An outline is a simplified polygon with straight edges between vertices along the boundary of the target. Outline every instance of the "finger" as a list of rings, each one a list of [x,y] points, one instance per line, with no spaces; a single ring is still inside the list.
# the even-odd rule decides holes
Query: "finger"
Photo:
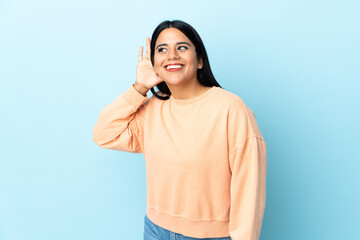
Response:
[[[151,52],[150,47],[150,39],[148,38],[146,38],[146,55],[145,55],[148,60],[150,60],[150,50]]]
[[[142,61],[143,59],[143,46],[140,46],[138,54],[138,61]]]

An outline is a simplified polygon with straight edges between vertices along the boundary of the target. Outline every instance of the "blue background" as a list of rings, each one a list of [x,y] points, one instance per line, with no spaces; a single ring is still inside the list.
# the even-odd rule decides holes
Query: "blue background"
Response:
[[[358,1],[303,1],[299,0],[251,1],[136,1],[89,1],[1,0],[0,5],[0,99],[1,103],[0,174],[0,240],[142,239],[146,199],[145,161],[142,154],[134,154],[99,148],[92,140],[92,131],[101,110],[136,81],[137,52],[161,21],[180,19],[192,25],[203,39],[215,77],[222,87],[237,94],[254,112],[268,147],[267,199],[261,239],[291,240],[318,239],[360,239],[359,226],[359,119],[360,18]]]

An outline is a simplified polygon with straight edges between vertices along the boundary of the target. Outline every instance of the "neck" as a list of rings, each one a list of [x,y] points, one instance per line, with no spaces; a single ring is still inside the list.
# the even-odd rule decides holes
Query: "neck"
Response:
[[[176,99],[187,99],[192,98],[198,96],[207,91],[207,90],[212,87],[208,87],[201,85],[197,80],[190,83],[185,84],[181,85],[171,85],[167,84],[172,96]]]

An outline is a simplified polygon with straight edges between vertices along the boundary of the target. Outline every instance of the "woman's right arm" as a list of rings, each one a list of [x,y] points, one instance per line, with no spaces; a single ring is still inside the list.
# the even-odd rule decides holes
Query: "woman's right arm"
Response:
[[[151,56],[150,39],[146,37],[146,54],[143,60],[143,47],[139,47],[136,77],[136,82],[101,111],[97,122],[93,130],[93,141],[101,147],[111,149],[136,153],[142,152],[143,146],[143,129],[145,114],[149,100],[146,94],[148,90],[163,81],[154,70],[150,57]]]
[[[97,122],[93,130],[93,141],[99,146],[104,148],[135,153],[141,153],[143,146],[143,128],[146,109],[149,101],[146,93],[146,89],[135,83],[129,87],[126,91],[119,95],[113,102],[109,104],[101,111]]]

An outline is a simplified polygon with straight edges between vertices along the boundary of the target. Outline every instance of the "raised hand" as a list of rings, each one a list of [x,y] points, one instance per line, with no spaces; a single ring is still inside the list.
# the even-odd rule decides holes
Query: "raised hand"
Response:
[[[150,38],[146,37],[146,50],[145,59],[143,59],[143,46],[140,47],[138,54],[138,61],[136,71],[136,82],[134,85],[138,86],[141,88],[149,90],[151,88],[163,81],[154,70],[153,65],[152,67],[151,59]]]

